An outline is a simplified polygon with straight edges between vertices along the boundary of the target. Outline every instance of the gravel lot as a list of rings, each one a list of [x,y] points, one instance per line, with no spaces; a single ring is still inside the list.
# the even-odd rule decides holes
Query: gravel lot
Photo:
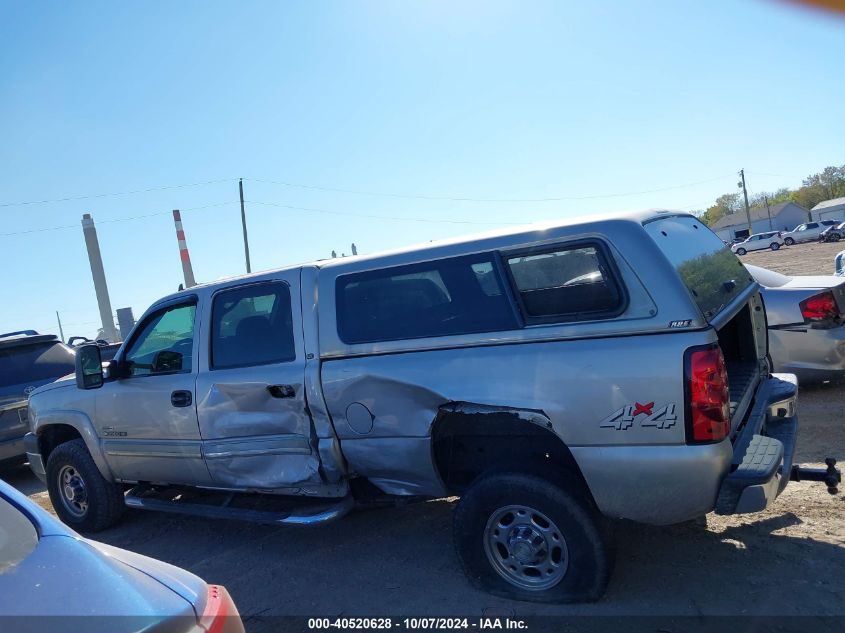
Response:
[[[837,253],[845,249],[845,241],[830,243],[807,243],[781,247],[778,251],[763,250],[750,252],[741,257],[741,261],[789,275],[818,275],[823,274],[832,275],[834,271],[834,260]]]
[[[595,605],[549,606],[506,601],[473,590],[464,579],[452,549],[450,521],[454,500],[441,500],[400,508],[358,512],[327,528],[289,529],[130,511],[121,525],[97,535],[99,540],[168,561],[228,587],[250,629],[265,629],[257,615],[429,615],[433,614],[492,615],[725,615],[845,615],[845,528],[843,495],[830,496],[822,484],[792,483],[771,510],[760,514],[732,517],[707,516],[705,520],[667,527],[650,527],[621,522],[615,526],[618,562],[606,597]],[[827,384],[800,389],[801,436],[795,461],[819,466],[826,455],[845,457],[845,387],[841,384]],[[746,255],[742,260],[789,274],[828,273],[840,245],[811,244]],[[51,506],[42,486],[23,468],[4,476],[47,508]]]

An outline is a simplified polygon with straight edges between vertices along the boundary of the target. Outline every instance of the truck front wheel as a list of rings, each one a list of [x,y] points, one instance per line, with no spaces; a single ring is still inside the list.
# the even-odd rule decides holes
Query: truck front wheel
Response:
[[[46,468],[47,486],[52,505],[60,519],[66,524],[79,531],[94,532],[105,529],[118,521],[125,507],[123,491],[121,487],[103,478],[86,447],[82,439],[76,439],[59,445],[50,453]]]
[[[519,473],[499,473],[484,477],[472,486],[461,499],[454,513],[454,539],[458,555],[467,576],[478,587],[495,595],[513,599],[540,602],[577,602],[597,600],[604,594],[610,572],[610,555],[600,527],[601,519],[588,502],[538,475]]]

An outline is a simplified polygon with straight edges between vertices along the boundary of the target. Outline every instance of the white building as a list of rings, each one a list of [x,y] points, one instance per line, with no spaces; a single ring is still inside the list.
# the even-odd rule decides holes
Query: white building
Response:
[[[841,197],[821,202],[812,208],[813,220],[836,220],[845,221],[845,197]]]
[[[800,224],[809,221],[810,211],[792,202],[770,204],[768,211],[765,206],[751,208],[750,212],[752,228],[752,234],[774,231],[790,231]],[[729,242],[735,239],[749,237],[747,215],[743,210],[720,218],[711,228],[723,240]]]

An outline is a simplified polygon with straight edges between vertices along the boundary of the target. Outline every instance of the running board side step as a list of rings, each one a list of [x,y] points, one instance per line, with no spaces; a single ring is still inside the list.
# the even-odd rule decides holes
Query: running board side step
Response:
[[[322,525],[336,520],[348,514],[356,505],[352,496],[346,496],[332,503],[324,503],[297,507],[293,509],[273,511],[234,507],[229,504],[234,495],[230,495],[224,503],[216,505],[182,501],[154,496],[155,491],[151,486],[139,485],[128,491],[125,497],[125,505],[131,508],[173,513],[206,518],[236,520],[265,524],[291,526],[309,526]]]

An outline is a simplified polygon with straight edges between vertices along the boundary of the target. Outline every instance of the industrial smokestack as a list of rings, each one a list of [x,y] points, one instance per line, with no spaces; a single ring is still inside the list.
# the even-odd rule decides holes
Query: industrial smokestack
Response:
[[[103,334],[109,342],[117,341],[117,334],[112,316],[112,312],[96,230],[91,214],[84,214],[82,220],[83,233],[86,244],[102,325]]]
[[[173,215],[175,223],[178,244],[180,253],[185,283],[185,288],[189,288],[196,285],[186,241],[179,210],[173,210]]]

